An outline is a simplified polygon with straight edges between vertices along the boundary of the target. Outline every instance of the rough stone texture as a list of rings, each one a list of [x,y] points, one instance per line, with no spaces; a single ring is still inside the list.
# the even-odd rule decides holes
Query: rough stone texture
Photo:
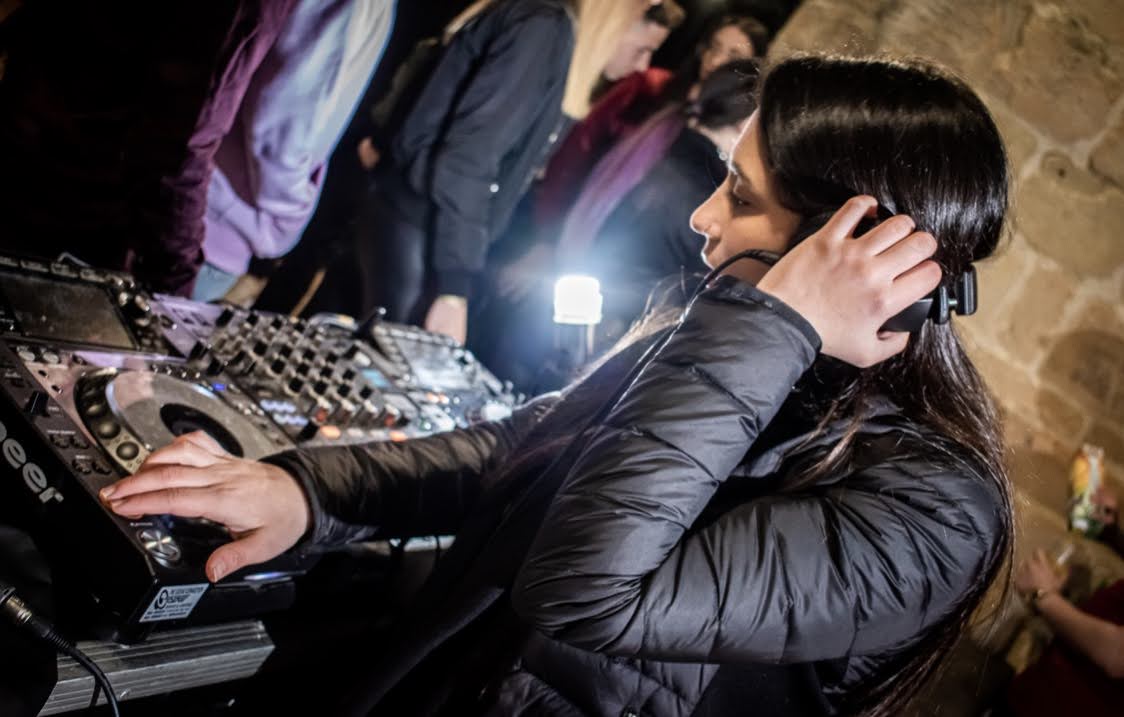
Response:
[[[1013,170],[1012,241],[1004,254],[979,265],[981,304],[976,316],[955,320],[969,354],[1001,403],[1012,453],[1011,474],[1028,495],[1064,515],[1069,462],[1083,441],[1104,443],[1110,476],[1119,483],[1124,474],[1124,112],[1124,3],[1114,0],[806,0],[774,43],[774,57],[794,50],[864,52],[923,57],[942,64],[974,86],[993,113],[1008,148]]]
[[[1121,15],[1121,5],[1119,0],[1065,0],[1054,5],[1061,5],[1094,33],[1098,35],[1117,49],[1124,47],[1124,22]]]
[[[1045,360],[1042,370],[1056,386],[1068,395],[1078,400],[1089,409],[1099,414],[1107,414],[1116,385],[1121,357],[1124,353],[1124,340],[1101,331],[1083,329],[1062,334]],[[1124,452],[1119,460],[1124,458]]]
[[[829,0],[812,0],[803,3],[793,14],[770,47],[770,56],[785,55],[795,51],[841,52],[848,54],[864,54],[878,50],[877,40],[879,19],[886,6],[892,4],[887,0],[852,0],[848,2],[836,2]]]
[[[1092,418],[1083,406],[1074,400],[1051,388],[1039,390],[1037,397],[1037,417],[1051,433],[1063,443],[1067,444],[1081,440],[1085,435]]]
[[[882,50],[895,54],[920,56],[937,62],[951,69],[978,88],[993,89],[987,82],[996,75],[995,60],[1017,47],[1020,29],[1030,11],[1023,3],[999,2],[966,3],[962,0],[929,0],[925,2],[898,2],[885,16]],[[1004,85],[996,88],[1006,95],[1008,87]]]
[[[1124,455],[1124,432],[1121,428],[1119,422],[1104,421],[1094,425],[1087,437],[1087,442],[1103,447],[1107,456],[1119,456]]]
[[[986,86],[1023,118],[1061,142],[1071,142],[1095,134],[1105,126],[1109,111],[1124,88],[1116,63],[1101,38],[1089,32],[1083,24],[1065,12],[1032,12],[1021,32],[1019,44],[1008,53],[1000,53],[995,60],[995,72],[988,77]]]
[[[1043,157],[1041,166],[1023,185],[1017,196],[1018,227],[1034,248],[1057,261],[1079,276],[1106,276],[1115,272],[1124,262],[1124,192],[1074,165],[1070,158],[1058,151],[1052,151]]]
[[[1011,173],[1013,179],[1018,177],[1020,172],[1037,150],[1038,141],[1034,134],[1008,109],[1002,103],[982,94],[982,98],[988,107],[1001,133],[1007,150]]]
[[[1062,444],[1044,434],[1030,422],[1017,415],[1007,415],[1004,424],[1011,458],[1009,468],[1012,477],[1027,496],[1045,505],[1059,514],[1065,513],[1068,496],[1068,467],[1073,452]]]
[[[1110,180],[1120,188],[1124,188],[1124,115],[1122,115],[1114,126],[1102,139],[1094,149],[1090,158],[1090,165],[1094,172]]]
[[[1001,325],[1000,335],[1008,351],[1019,363],[1028,365],[1036,362],[1045,349],[1047,340],[1058,331],[1057,325],[1043,320],[1044,316],[1056,316],[1077,293],[1077,282],[1072,275],[1053,267],[1039,266],[1030,273],[1017,299],[1007,307],[1005,322],[993,324],[993,330]],[[991,292],[1001,290],[1001,285],[991,288]]]
[[[954,319],[959,326],[971,326],[971,331],[986,330],[1007,318],[1012,289],[1017,286],[1033,264],[1035,257],[1022,238],[1015,236],[1011,240],[1000,244],[999,250],[991,257],[977,264],[977,277],[979,288],[979,297],[977,313],[970,317]]]
[[[1033,418],[1037,411],[1035,401],[1036,389],[1027,374],[1013,368],[1009,362],[991,350],[977,344],[969,350],[969,356],[991,391],[999,401],[1006,414],[1013,414]]]

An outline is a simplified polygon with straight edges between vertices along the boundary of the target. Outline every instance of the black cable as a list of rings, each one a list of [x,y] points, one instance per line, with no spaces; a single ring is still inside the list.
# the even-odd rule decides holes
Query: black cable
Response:
[[[55,647],[58,651],[70,657],[94,676],[96,686],[92,704],[96,704],[98,688],[104,692],[114,717],[120,717],[119,707],[116,696],[108,679],[102,670],[87,656],[76,647],[60,636],[50,623],[34,614],[26,604],[15,595],[15,589],[11,586],[0,582],[0,612],[15,624]]]
[[[93,711],[97,705],[98,699],[101,693],[101,688],[100,683],[95,680],[94,688],[89,705],[88,706],[86,712],[89,713]]]

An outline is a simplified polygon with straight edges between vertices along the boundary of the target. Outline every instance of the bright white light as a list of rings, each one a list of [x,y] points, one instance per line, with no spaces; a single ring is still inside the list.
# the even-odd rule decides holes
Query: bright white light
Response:
[[[554,291],[554,322],[560,324],[595,325],[601,323],[603,298],[600,292],[600,282],[594,277],[578,275],[566,275],[557,280]]]

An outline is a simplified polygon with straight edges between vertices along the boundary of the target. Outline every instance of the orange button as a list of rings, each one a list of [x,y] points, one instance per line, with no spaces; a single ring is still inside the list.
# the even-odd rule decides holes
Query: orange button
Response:
[[[391,441],[398,442],[403,442],[408,440],[408,436],[404,432],[395,430],[388,433],[389,437]]]
[[[322,437],[329,440],[336,440],[340,438],[342,434],[340,428],[334,425],[325,425],[320,428],[319,432]]]

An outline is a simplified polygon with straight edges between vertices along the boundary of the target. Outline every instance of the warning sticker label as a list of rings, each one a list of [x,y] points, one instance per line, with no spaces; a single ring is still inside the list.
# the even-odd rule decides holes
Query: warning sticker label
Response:
[[[188,617],[199,600],[209,587],[209,583],[171,586],[161,589],[141,618],[140,622],[150,622],[181,619]]]

